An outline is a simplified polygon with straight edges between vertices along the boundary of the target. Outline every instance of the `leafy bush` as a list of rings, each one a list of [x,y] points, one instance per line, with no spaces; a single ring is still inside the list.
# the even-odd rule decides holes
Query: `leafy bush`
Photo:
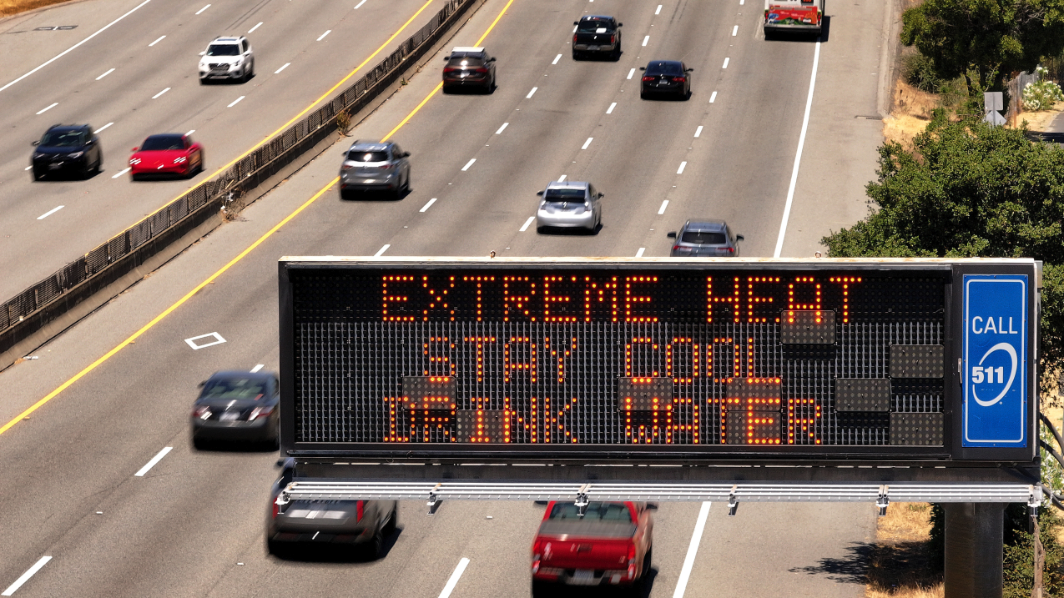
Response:
[[[1024,523],[1022,527],[1012,530],[1012,542],[1006,542],[1004,549],[1003,576],[1003,598],[1030,598],[1032,592],[1034,573],[1034,536],[1026,531],[1026,516],[1023,516]],[[1061,572],[1061,566],[1064,562],[1064,547],[1057,541],[1055,531],[1062,523],[1053,509],[1041,509],[1039,513],[1039,527],[1040,539],[1045,552],[1043,579],[1044,596],[1064,596],[1064,576]],[[1010,510],[1025,511],[1027,506],[1022,505],[1010,505]],[[1006,526],[1010,518],[1006,515]]]
[[[918,51],[904,56],[902,63],[902,73],[905,81],[910,85],[922,91],[930,93],[938,93],[939,89],[943,82],[936,71],[933,61]]]
[[[1039,81],[1026,84],[1022,92],[1023,109],[1030,111],[1046,110],[1052,108],[1056,101],[1064,101],[1064,94],[1058,84],[1046,78],[1047,68],[1040,66],[1035,71]]]

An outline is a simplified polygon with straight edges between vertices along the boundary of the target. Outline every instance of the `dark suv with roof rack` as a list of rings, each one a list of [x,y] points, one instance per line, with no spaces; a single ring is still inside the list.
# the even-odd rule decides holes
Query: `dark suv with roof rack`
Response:
[[[58,124],[49,128],[40,140],[33,142],[35,149],[31,158],[32,169],[34,180],[40,180],[48,176],[65,176],[74,175],[87,178],[99,172],[102,165],[102,151],[99,140],[89,125],[64,125]]]

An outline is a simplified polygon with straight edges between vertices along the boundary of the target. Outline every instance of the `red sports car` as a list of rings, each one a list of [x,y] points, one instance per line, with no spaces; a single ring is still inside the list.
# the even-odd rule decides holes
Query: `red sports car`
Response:
[[[160,134],[149,136],[139,148],[133,148],[133,154],[129,161],[132,179],[135,180],[155,175],[182,175],[188,178],[203,170],[203,149],[201,145],[192,141],[188,135],[176,134]]]

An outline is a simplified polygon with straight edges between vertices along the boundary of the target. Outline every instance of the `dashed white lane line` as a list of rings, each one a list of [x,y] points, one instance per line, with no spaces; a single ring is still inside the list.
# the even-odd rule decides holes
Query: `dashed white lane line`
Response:
[[[129,172],[132,168],[128,167],[112,176],[112,179],[116,179],[125,174]]]
[[[459,562],[456,568],[447,582],[438,598],[449,598],[464,571],[469,563],[469,559],[463,557]]]
[[[423,213],[427,211],[437,200],[437,198],[431,198],[418,212]]]
[[[61,205],[56,207],[42,215],[37,218],[37,220],[42,220],[64,208],[65,206]]]
[[[189,131],[184,135],[188,136],[191,136],[196,130],[194,129]]]
[[[573,32],[574,34],[577,30],[578,26],[574,26]]]
[[[703,502],[698,516],[689,546],[673,596],[673,598],[683,598],[684,594],[695,560],[697,552],[704,530],[711,504],[710,502]]]
[[[632,79],[636,70],[635,68],[632,68],[629,72],[627,76],[627,79]]]
[[[733,37],[737,35],[738,27],[738,25],[734,25],[736,26],[733,26],[733,30],[732,35]]]
[[[523,225],[519,230],[519,232],[525,232],[533,222],[534,222],[536,218],[535,216],[532,216],[527,219]]]
[[[30,166],[28,166],[23,170],[27,171],[31,170],[33,168],[32,165]]]
[[[682,161],[678,169],[677,174],[681,174],[683,173],[687,163],[686,161]]]
[[[658,211],[658,215],[662,215],[664,214],[669,203],[669,200],[663,200],[661,206]]]
[[[211,5],[212,4],[208,4],[206,5],[194,14],[198,15],[202,13],[208,9]]]
[[[559,182],[563,182],[566,180],[567,176],[567,175],[564,174],[560,176],[558,180]]]
[[[529,93],[527,94],[526,99],[530,99],[536,92],[538,89],[538,87],[533,87]]]
[[[637,258],[642,258],[645,250],[645,247],[640,247],[635,256]]]
[[[701,133],[703,130],[703,126],[699,125],[701,126],[698,126],[694,134],[694,138],[699,138]]]
[[[107,71],[96,78],[97,82],[98,81],[115,71],[115,68],[112,68]]]
[[[717,96],[717,91],[713,91],[710,98],[709,103],[714,103]]]
[[[245,98],[245,96],[240,96],[235,100],[227,106],[227,108],[231,108]]]
[[[257,24],[248,31],[248,35],[252,33],[260,27],[263,23],[264,22],[260,22]]]
[[[730,59],[731,58],[726,57],[723,63],[722,69],[726,69],[728,66]]]
[[[8,597],[13,596],[16,591],[51,560],[52,556],[43,556],[29,569],[5,590],[0,596]]]
[[[495,133],[497,135],[502,133],[507,127],[508,126],[508,122],[504,122]]]
[[[150,42],[149,47],[152,47],[161,41],[167,36],[163,35],[151,43]]]
[[[135,474],[135,477],[142,477],[158,463],[171,451],[173,447],[165,447],[157,454]]]
[[[614,102],[613,101],[609,107],[606,112],[606,114],[611,114],[618,103]]]
[[[144,0],[143,2],[81,41],[35,68],[0,88],[0,92],[15,84],[69,53],[90,40],[150,2],[152,0]]]
[[[649,35],[648,35],[644,37],[642,44],[643,47],[647,46],[649,39]]]
[[[287,68],[290,64],[291,63],[286,63],[276,71],[275,70],[275,74],[278,74]]]
[[[557,54],[557,55],[551,64],[554,65],[558,64],[558,63],[562,56],[562,54]]]
[[[359,8],[363,5],[364,5],[367,0],[362,0],[353,8],[357,10]]]
[[[581,148],[582,150],[586,150],[589,146],[593,140],[593,138],[589,137],[585,142]]]
[[[465,165],[461,170],[463,171],[463,172],[468,170],[476,161],[476,158],[471,158]]]
[[[171,89],[169,86],[152,97],[152,99],[156,99],[160,97]]]
[[[40,115],[54,107],[58,105],[58,102],[55,102],[45,108],[41,110],[35,114]]]
[[[662,7],[662,5],[658,5],[656,10],[655,11],[654,15],[659,15],[661,11]]]
[[[331,33],[331,30],[328,30],[322,34],[316,41],[322,41],[325,37]]]
[[[261,370],[264,366],[264,364],[257,364],[253,369],[252,367],[251,373],[256,373]]]
[[[390,244],[385,244],[374,256],[374,257],[378,257],[382,255],[390,248]]]
[[[821,42],[818,36],[815,48],[812,70],[804,117],[796,153],[780,230],[773,257],[780,258],[790,213],[799,170],[800,162],[808,126],[815,85],[815,80],[818,66]]]
[[[745,0],[740,0],[740,2],[739,2],[741,6],[744,5]]]

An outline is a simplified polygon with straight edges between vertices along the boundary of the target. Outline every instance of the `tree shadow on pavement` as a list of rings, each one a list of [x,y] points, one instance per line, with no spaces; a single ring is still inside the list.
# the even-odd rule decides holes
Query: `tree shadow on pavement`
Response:
[[[848,556],[841,558],[822,558],[817,565],[791,568],[789,571],[793,573],[805,573],[811,575],[823,575],[833,581],[841,583],[864,584],[868,583],[868,576],[869,564],[877,548],[876,544],[862,543],[853,543],[847,548]]]

